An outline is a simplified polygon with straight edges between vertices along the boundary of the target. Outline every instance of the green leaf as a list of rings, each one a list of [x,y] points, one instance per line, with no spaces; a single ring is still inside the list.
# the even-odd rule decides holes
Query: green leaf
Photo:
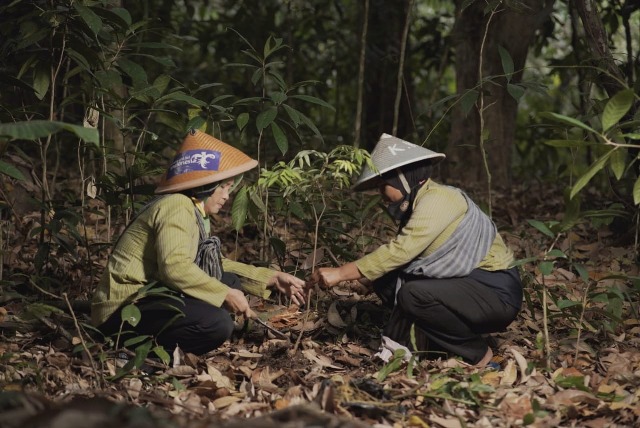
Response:
[[[85,6],[79,2],[75,2],[74,6],[77,11],[82,19],[87,25],[92,32],[96,35],[98,34],[102,27],[102,21],[100,17],[92,10],[89,7]]]
[[[591,390],[587,387],[585,387],[585,380],[584,376],[569,376],[565,377],[563,376],[559,376],[555,379],[555,383],[559,386],[566,389],[576,389],[589,392]]]
[[[598,172],[603,169],[605,165],[609,158],[612,154],[615,149],[612,149],[604,155],[595,161],[586,173],[581,176],[573,187],[570,194],[570,198],[573,198],[591,179]]]
[[[139,369],[144,363],[144,361],[147,357],[151,349],[152,345],[152,341],[148,340],[139,346],[135,349],[134,366]]]
[[[634,97],[634,93],[632,89],[625,89],[612,96],[605,106],[602,116],[602,122],[603,132],[605,132],[619,122],[629,110],[633,103]]]
[[[277,115],[277,107],[272,106],[259,113],[256,122],[256,126],[259,132],[261,132],[273,122]]]
[[[123,347],[124,346],[128,348],[132,347],[149,339],[151,337],[148,335],[138,335],[140,336],[135,336],[128,339],[123,343]]]
[[[171,81],[171,77],[170,76],[165,74],[161,74],[155,79],[153,83],[153,87],[157,90],[159,94],[163,94],[167,89]]]
[[[517,101],[521,99],[525,92],[525,88],[521,86],[516,84],[508,83],[507,86],[507,90],[510,95]]]
[[[34,77],[33,86],[35,90],[35,96],[42,101],[48,91],[50,83],[50,75],[49,70],[43,67],[38,67],[34,73]]]
[[[244,98],[237,101],[232,104],[234,105],[249,105],[253,104],[258,103],[264,100],[262,97],[251,97],[247,98]]]
[[[288,99],[287,95],[283,92],[282,91],[278,91],[273,93],[270,95],[271,100],[273,101],[275,105],[279,105],[281,104]]]
[[[584,140],[575,140],[567,139],[565,140],[550,140],[544,141],[544,144],[554,147],[577,148],[588,146],[595,146],[596,143]]]
[[[280,90],[284,91],[287,87],[286,83],[284,79],[280,73],[273,70],[268,71],[268,76],[270,76],[277,84]]]
[[[509,266],[509,268],[520,266],[525,264],[537,261],[539,259],[536,257],[527,257],[529,258],[520,259],[513,261]]]
[[[124,8],[120,7],[116,7],[112,9],[109,9],[116,14],[129,26],[132,24],[132,19],[130,14],[128,10]]]
[[[311,129],[314,134],[321,140],[323,140],[322,136],[319,130],[313,122],[307,116],[300,112],[298,112],[301,120],[303,124],[304,124],[310,129]]]
[[[267,212],[267,208],[264,203],[256,192],[251,192],[249,194],[251,202],[255,205],[260,212],[265,213]]]
[[[232,219],[232,225],[236,231],[240,231],[244,225],[247,216],[248,210],[249,201],[247,189],[246,187],[242,187],[236,194],[233,202],[231,215]]]
[[[117,70],[113,69],[107,70],[98,70],[95,74],[95,76],[102,88],[106,90],[116,88],[122,84],[122,79],[121,75]]]
[[[0,161],[0,174],[3,174],[22,181],[26,180],[25,176],[22,173],[22,172],[12,165],[1,160]]]
[[[256,69],[253,74],[251,78],[251,81],[254,86],[256,86],[259,80],[262,78],[263,74],[263,70],[261,69]]]
[[[460,100],[462,110],[465,117],[469,113],[471,109],[475,104],[478,98],[479,93],[476,89],[472,89],[465,92],[462,96]]]
[[[510,54],[506,49],[499,45],[498,50],[501,60],[504,73],[506,78],[508,82],[510,81],[514,71],[514,63],[512,58]],[[514,95],[514,98],[518,99],[520,98],[516,98]]]
[[[573,265],[573,266],[576,271],[585,284],[589,284],[589,274],[584,265],[577,263]]]
[[[293,200],[289,202],[289,212],[300,219],[304,219],[306,218],[306,214],[302,206],[297,201]]]
[[[161,42],[141,42],[137,43],[133,43],[126,45],[130,48],[136,48],[138,47],[146,49],[166,49],[173,50],[182,51],[182,49],[176,46],[167,43]]]
[[[71,48],[70,47],[67,51],[68,56],[72,59],[79,65],[83,71],[91,71],[91,65],[90,65],[88,60],[79,52]],[[66,77],[67,79],[70,77],[68,73]]]
[[[633,188],[633,198],[635,205],[640,205],[640,177],[638,177],[635,182]]]
[[[377,376],[377,380],[380,382],[384,381],[388,375],[397,370],[402,366],[403,358],[406,351],[403,349],[397,349],[394,353],[394,355],[390,361],[378,372]]]
[[[566,299],[562,299],[558,300],[557,305],[559,309],[563,309],[576,306],[580,306],[582,302]]]
[[[249,114],[245,112],[238,115],[238,116],[236,120],[237,126],[240,131],[242,131],[245,127],[249,121]]]
[[[562,123],[567,125],[572,126],[578,127],[587,131],[598,134],[594,129],[580,121],[576,119],[563,115],[551,112],[540,112],[540,117],[546,118],[554,121]]]
[[[206,119],[198,115],[196,116],[192,117],[189,121],[186,126],[186,129],[198,129],[203,130],[205,125],[206,125]]]
[[[181,91],[176,91],[165,95],[157,100],[158,102],[171,101],[182,101],[195,106],[201,107],[205,107],[207,104],[203,101],[186,94]]]
[[[298,99],[311,103],[323,106],[335,112],[335,108],[331,105],[325,101],[320,99],[319,98],[307,95],[293,95],[289,97],[291,98]]]
[[[524,415],[523,420],[523,424],[524,426],[528,426],[534,423],[535,421],[535,415],[532,413],[528,413]]]
[[[169,364],[171,359],[170,356],[166,350],[161,346],[157,346],[152,349],[152,352],[156,354],[162,361],[163,363],[168,365]]]
[[[553,249],[547,253],[547,256],[554,257],[563,258],[567,258],[566,254],[564,252],[559,249]]]
[[[271,54],[280,49],[283,47],[282,44],[283,39],[281,38],[275,38],[271,36],[267,39],[263,49],[263,54],[265,59],[271,55]],[[273,41],[273,45],[272,46],[271,41]]]
[[[24,316],[30,319],[35,319],[43,317],[49,317],[53,314],[61,314],[64,312],[60,309],[43,303],[36,302],[30,304],[25,308],[24,312]]]
[[[552,261],[544,261],[540,262],[539,267],[540,270],[543,275],[549,275],[553,272],[554,262]]]
[[[107,9],[103,7],[96,7],[92,9],[104,22],[106,20],[106,24],[103,22],[103,25],[109,25],[119,28],[126,31],[131,24],[131,18],[127,11],[124,9],[119,8]]]
[[[147,80],[147,76],[146,72],[143,67],[136,63],[123,57],[121,57],[116,61],[121,70],[129,76],[130,76],[135,86],[146,86]]]
[[[174,376],[171,381],[172,385],[176,391],[182,391],[186,390],[186,386],[175,378]]]
[[[611,157],[610,167],[614,174],[617,180],[621,179],[625,169],[626,164],[627,152],[625,148],[619,148],[614,151]]]
[[[49,136],[63,130],[72,132],[85,141],[89,143],[99,144],[99,137],[98,130],[93,128],[85,128],[78,125],[74,125],[62,122],[39,120],[0,124],[0,136],[8,137],[12,139],[23,140],[35,140]]]
[[[527,220],[527,222],[532,226],[542,233],[551,238],[555,238],[555,234],[551,231],[547,225],[540,221],[532,219]]]
[[[273,249],[276,256],[280,259],[284,259],[286,254],[286,243],[282,240],[276,237],[270,237],[269,240],[270,245]]]
[[[288,141],[286,136],[282,130],[277,124],[276,122],[271,122],[271,129],[276,143],[282,154],[285,155],[288,150]]]
[[[294,128],[297,128],[302,122],[300,115],[300,113],[295,109],[285,104],[283,104],[283,106],[289,117],[290,117],[294,124]]]
[[[30,32],[21,31],[21,37],[18,42],[15,46],[15,51],[20,51],[37,43],[50,35],[50,27],[46,27],[48,28],[43,28],[36,31]]]
[[[130,304],[122,308],[121,312],[121,316],[122,320],[128,323],[134,327],[140,322],[141,318],[141,313],[138,307],[133,304]]]

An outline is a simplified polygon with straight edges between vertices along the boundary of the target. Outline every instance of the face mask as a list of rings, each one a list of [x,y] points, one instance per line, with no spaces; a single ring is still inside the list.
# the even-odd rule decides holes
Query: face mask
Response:
[[[393,203],[390,203],[387,207],[387,211],[390,215],[394,219],[401,222],[408,213],[411,201],[410,195],[405,195],[401,200]]]

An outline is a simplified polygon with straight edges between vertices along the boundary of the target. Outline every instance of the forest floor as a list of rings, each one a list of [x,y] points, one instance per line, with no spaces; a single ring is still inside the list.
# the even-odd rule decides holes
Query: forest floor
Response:
[[[452,358],[406,362],[398,359],[387,365],[374,357],[380,343],[380,329],[387,315],[374,295],[358,295],[346,284],[329,292],[317,289],[307,310],[285,305],[281,301],[250,300],[262,320],[285,335],[279,337],[256,322],[249,322],[218,350],[199,357],[173,350],[171,366],[148,358],[142,370],[135,369],[125,375],[120,368],[126,361],[87,329],[88,319],[81,305],[70,303],[78,298],[88,298],[91,288],[75,264],[68,264],[69,277],[79,281],[62,296],[27,273],[35,255],[35,245],[28,240],[6,243],[3,294],[0,298],[0,427],[214,427],[359,427],[505,427],[529,425],[540,427],[627,427],[640,425],[640,320],[638,314],[639,274],[633,227],[616,234],[598,217],[577,221],[571,229],[557,236],[548,236],[531,226],[526,219],[562,220],[562,193],[543,187],[514,190],[510,195],[495,195],[494,218],[517,259],[539,258],[521,266],[526,298],[518,318],[504,331],[492,336],[497,369],[477,369]],[[551,247],[563,251],[568,257],[553,258],[553,269],[541,259]],[[251,248],[253,242],[239,242]]]

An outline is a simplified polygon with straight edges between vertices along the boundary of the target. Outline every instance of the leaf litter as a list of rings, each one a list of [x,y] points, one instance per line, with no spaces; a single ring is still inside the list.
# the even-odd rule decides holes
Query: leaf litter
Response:
[[[116,353],[106,347],[91,346],[92,359],[87,357],[81,344],[93,343],[89,329],[79,334],[73,319],[86,323],[86,313],[40,307],[29,312],[25,298],[5,296],[0,304],[0,324],[3,339],[0,343],[0,427],[48,426],[82,420],[83,426],[229,426],[271,427],[306,426],[448,427],[579,426],[594,428],[637,426],[640,422],[640,321],[638,317],[638,280],[638,265],[633,243],[620,244],[608,228],[583,221],[562,237],[558,247],[588,271],[588,286],[566,260],[557,260],[551,274],[543,275],[535,262],[521,266],[528,297],[517,320],[504,331],[492,336],[498,370],[476,369],[454,358],[397,363],[392,371],[373,357],[380,342],[380,329],[385,315],[374,296],[355,294],[348,284],[331,292],[317,291],[308,310],[278,302],[250,301],[264,322],[292,338],[290,343],[254,322],[218,349],[201,357],[172,350],[172,367],[148,359],[149,366],[112,381],[119,368]],[[517,259],[542,255],[548,247],[547,238],[527,225],[523,214],[540,219],[548,213],[558,212],[561,202],[550,193],[541,205],[522,197],[494,215]],[[548,305],[550,367],[546,363],[542,307],[540,297],[545,290],[550,298]],[[30,249],[26,243],[10,252],[16,266],[28,269]],[[88,282],[72,265],[62,267],[80,283]],[[87,298],[87,287],[78,289],[77,296]],[[300,338],[297,349],[290,345]]]

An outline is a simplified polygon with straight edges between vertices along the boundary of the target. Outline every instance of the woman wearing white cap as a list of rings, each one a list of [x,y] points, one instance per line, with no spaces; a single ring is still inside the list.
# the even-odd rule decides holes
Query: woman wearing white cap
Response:
[[[304,302],[304,281],[290,274],[265,268],[260,268],[229,260],[221,255],[219,238],[210,235],[210,219],[222,208],[234,186],[243,173],[257,166],[257,162],[233,147],[200,131],[191,131],[186,137],[156,192],[161,195],[147,204],[125,230],[114,247],[92,302],[92,322],[106,335],[116,334],[123,328],[130,331],[131,326],[122,322],[120,309],[134,300],[142,315],[140,320],[133,328],[133,334],[152,336],[156,342],[171,352],[177,344],[185,352],[203,354],[218,347],[232,335],[233,321],[229,312],[255,317],[242,290],[263,297],[268,297],[272,288],[283,292],[299,305]],[[153,296],[153,288],[162,286],[172,290],[178,298]],[[152,286],[147,296],[140,299],[139,293],[145,286]]]
[[[383,332],[382,352],[378,355],[387,360],[394,349],[402,348],[409,353],[411,325],[415,325],[417,350],[430,356],[453,354],[460,356],[468,363],[483,367],[489,363],[494,354],[482,335],[502,330],[514,320],[521,306],[522,286],[517,268],[508,268],[513,261],[512,252],[507,248],[493,223],[461,189],[436,183],[430,177],[431,165],[446,156],[384,133],[372,153],[372,161],[378,171],[365,168],[354,186],[355,191],[378,187],[389,206],[389,211],[400,223],[398,234],[394,239],[356,261],[334,268],[319,268],[313,275],[312,280],[330,288],[342,281],[355,280],[371,284],[384,303],[394,308]]]

